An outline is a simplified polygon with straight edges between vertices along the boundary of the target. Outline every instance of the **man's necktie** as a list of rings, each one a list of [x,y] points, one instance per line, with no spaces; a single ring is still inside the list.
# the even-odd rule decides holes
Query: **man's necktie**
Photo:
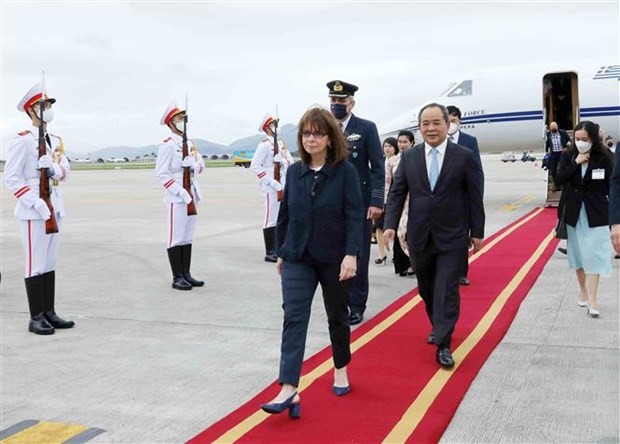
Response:
[[[452,142],[454,142],[454,138],[451,134],[449,137],[449,140]]]
[[[435,148],[431,148],[431,154],[432,158],[430,168],[430,174],[429,178],[430,186],[431,190],[433,190],[436,184],[439,174],[439,168],[437,156],[439,151]]]

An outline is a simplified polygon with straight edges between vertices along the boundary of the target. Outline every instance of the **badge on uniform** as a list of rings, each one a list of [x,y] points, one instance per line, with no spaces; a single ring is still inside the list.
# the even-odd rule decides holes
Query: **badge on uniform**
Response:
[[[595,180],[604,180],[605,178],[605,169],[593,169],[592,172],[592,179]]]
[[[358,154],[357,152],[353,152],[352,155],[353,158],[357,158]]]
[[[349,141],[356,141],[361,139],[361,135],[354,133],[348,136],[347,136],[346,140]]]

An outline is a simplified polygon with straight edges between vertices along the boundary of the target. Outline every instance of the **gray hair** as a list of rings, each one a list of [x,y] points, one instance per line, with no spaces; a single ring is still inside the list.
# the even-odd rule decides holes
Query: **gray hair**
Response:
[[[421,122],[421,116],[422,114],[426,109],[435,107],[440,109],[443,115],[443,117],[446,123],[449,123],[449,114],[447,108],[443,105],[434,102],[432,103],[427,104],[420,109],[418,116],[418,124],[422,123]]]

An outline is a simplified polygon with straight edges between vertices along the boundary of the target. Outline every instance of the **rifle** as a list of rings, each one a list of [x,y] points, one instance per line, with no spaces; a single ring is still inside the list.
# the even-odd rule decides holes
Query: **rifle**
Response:
[[[277,137],[277,132],[279,119],[276,118],[274,121],[274,156],[278,155],[279,151],[279,147]],[[281,183],[281,166],[280,162],[274,162],[274,180]],[[277,191],[277,201],[281,201],[283,197],[283,191]]]
[[[53,234],[59,232],[54,209],[51,203],[51,191],[49,182],[48,169],[43,167],[40,171],[39,190],[39,196],[46,204],[50,212],[50,218],[45,221],[45,230],[46,234]],[[39,103],[40,106],[38,134],[38,157],[40,158],[47,154],[46,142],[43,118],[43,114],[45,97],[45,90],[44,71],[42,75],[41,101]]]
[[[197,211],[194,198],[192,193],[191,186],[191,176],[190,167],[183,167],[183,187],[189,194],[192,199],[190,203],[187,206],[187,216],[197,215]],[[188,119],[187,112],[187,94],[186,96],[185,110],[184,117],[184,122],[182,140],[182,155],[183,159],[189,156],[188,144],[187,139],[187,123]]]

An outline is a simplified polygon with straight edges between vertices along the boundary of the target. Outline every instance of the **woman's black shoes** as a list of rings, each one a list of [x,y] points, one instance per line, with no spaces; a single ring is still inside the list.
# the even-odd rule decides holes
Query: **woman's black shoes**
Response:
[[[380,265],[378,264],[384,263],[382,264],[386,265],[387,257],[388,256],[385,256],[382,258],[375,259],[375,264]]]

